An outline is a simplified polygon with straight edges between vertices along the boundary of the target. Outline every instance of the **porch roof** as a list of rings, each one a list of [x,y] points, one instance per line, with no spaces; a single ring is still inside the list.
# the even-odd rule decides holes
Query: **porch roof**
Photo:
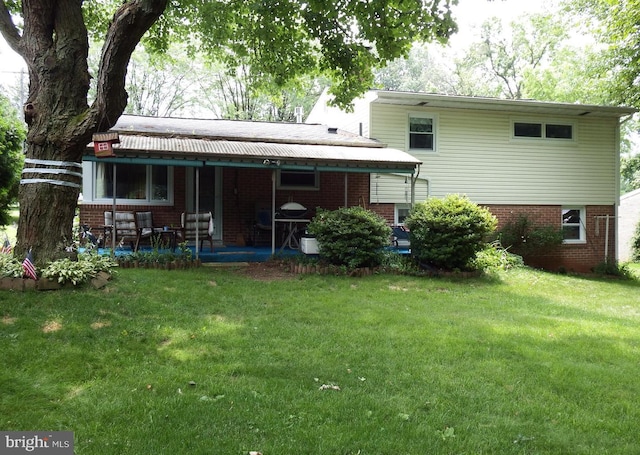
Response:
[[[319,124],[277,123],[219,120],[157,118],[124,115],[110,131],[118,132],[120,143],[113,145],[116,158],[96,158],[93,154],[93,142],[88,145],[85,161],[93,161],[164,164],[182,166],[204,166],[259,167],[270,168],[276,166],[282,169],[313,169],[330,171],[414,173],[422,162],[411,155],[400,150],[388,148],[377,141]]]

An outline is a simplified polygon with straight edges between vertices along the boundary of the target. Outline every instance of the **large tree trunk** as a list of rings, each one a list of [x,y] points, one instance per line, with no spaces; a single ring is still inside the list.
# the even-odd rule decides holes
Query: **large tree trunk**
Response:
[[[97,95],[92,107],[87,104],[90,77],[87,64],[88,38],[81,7],[83,2],[76,0],[22,0],[24,31],[21,36],[13,24],[4,1],[0,1],[0,30],[12,48],[24,58],[28,66],[30,79],[29,96],[24,108],[25,120],[28,125],[25,166],[19,192],[20,209],[15,254],[22,255],[31,248],[35,260],[40,263],[61,257],[72,242],[72,227],[81,185],[80,167],[84,150],[94,132],[107,129],[114,125],[126,106],[125,77],[130,56],[142,36],[164,11],[168,0],[130,0],[123,3],[114,15],[106,36],[97,81]]]

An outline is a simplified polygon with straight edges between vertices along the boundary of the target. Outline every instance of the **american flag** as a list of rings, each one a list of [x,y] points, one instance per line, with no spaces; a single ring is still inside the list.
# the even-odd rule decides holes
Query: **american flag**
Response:
[[[0,251],[2,253],[7,254],[11,254],[12,250],[12,247],[10,242],[7,236],[5,236],[5,239],[2,247]]]
[[[34,280],[38,280],[32,256],[31,251],[32,250],[29,250],[22,264],[24,273],[25,275],[26,276]]]

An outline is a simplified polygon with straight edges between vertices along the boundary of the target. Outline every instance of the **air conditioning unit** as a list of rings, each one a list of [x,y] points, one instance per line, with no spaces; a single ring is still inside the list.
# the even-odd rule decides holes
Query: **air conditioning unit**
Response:
[[[316,238],[306,237],[302,237],[300,245],[301,251],[305,254],[310,255],[314,255],[319,254],[318,242]]]

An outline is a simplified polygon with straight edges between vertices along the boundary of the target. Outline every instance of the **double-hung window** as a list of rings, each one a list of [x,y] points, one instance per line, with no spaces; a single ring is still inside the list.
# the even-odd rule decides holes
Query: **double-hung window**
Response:
[[[562,225],[563,239],[564,243],[584,243],[586,240],[585,225],[585,210],[581,207],[562,207]]]
[[[432,115],[422,114],[409,114],[409,150],[415,150],[436,151],[436,117]]]
[[[115,169],[116,197],[120,202],[160,204],[169,203],[172,198],[172,181],[173,177],[172,168],[167,166],[151,165],[117,164]],[[114,168],[111,163],[97,162],[94,167],[95,176],[94,181],[94,200],[113,199]]]

